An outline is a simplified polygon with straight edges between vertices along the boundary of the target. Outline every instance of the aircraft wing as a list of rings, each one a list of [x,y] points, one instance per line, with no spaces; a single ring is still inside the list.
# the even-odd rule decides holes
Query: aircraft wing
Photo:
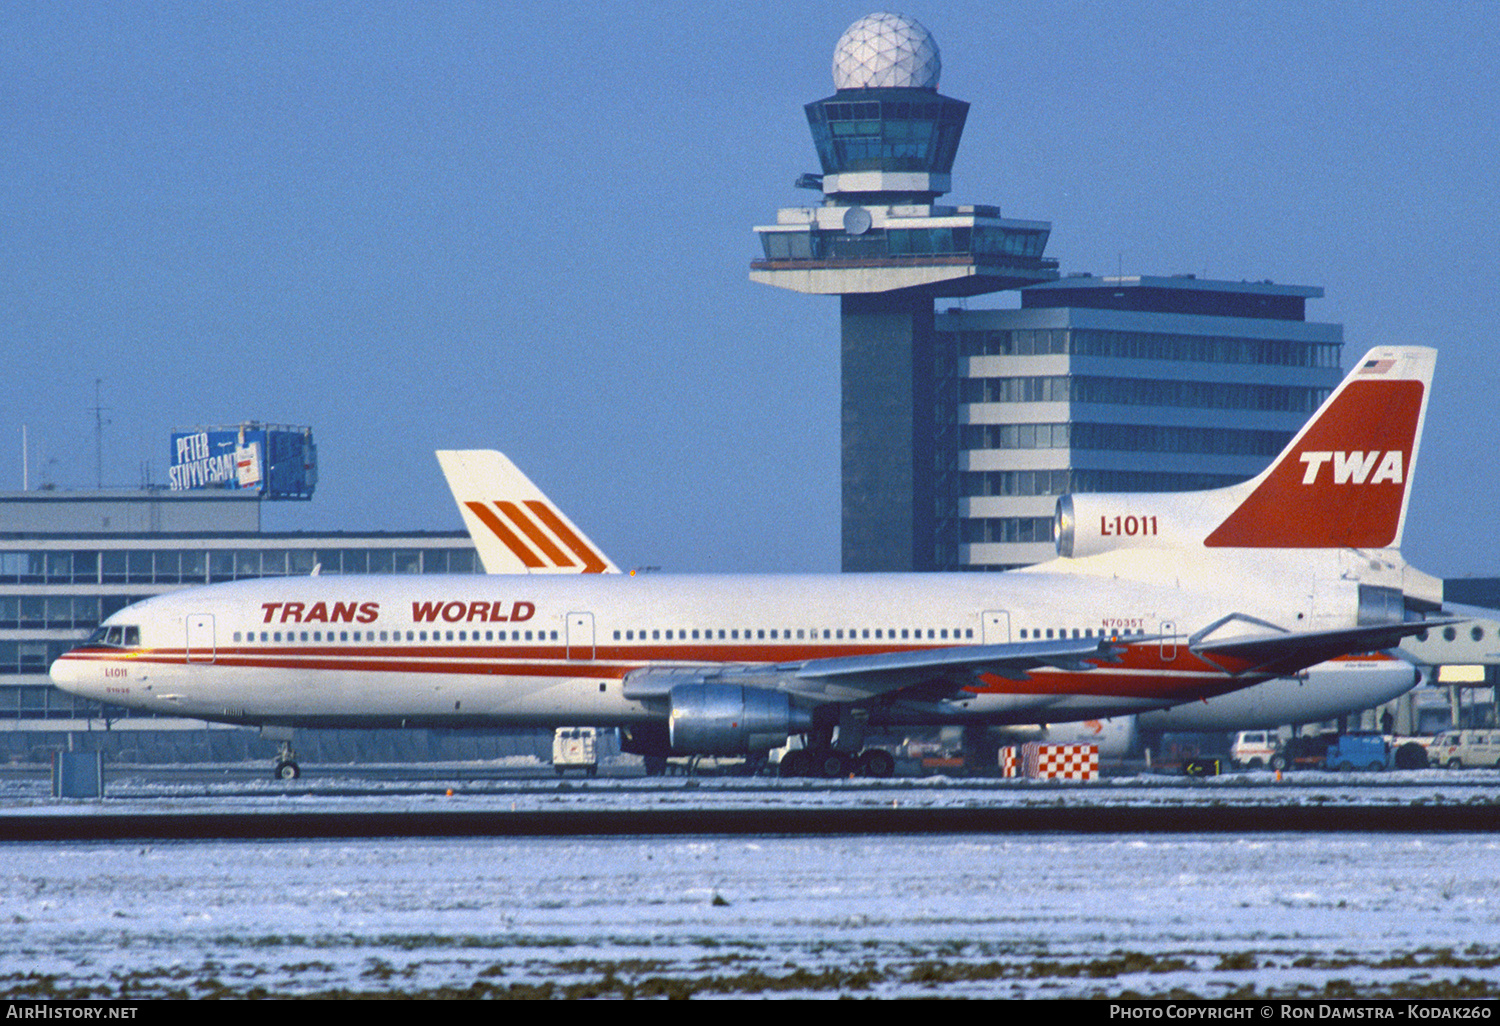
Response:
[[[772,688],[817,702],[856,702],[938,680],[951,680],[954,691],[973,682],[979,674],[992,674],[1015,680],[1026,680],[1026,671],[1045,666],[1075,671],[1093,670],[1096,663],[1117,661],[1120,646],[1103,639],[1060,639],[1051,641],[969,646],[815,659],[803,662],[766,665],[691,667],[649,667],[631,672],[625,679],[625,695],[630,698],[664,697],[676,685],[713,683]]]
[[[1285,632],[1236,637],[1219,640],[1190,641],[1188,646],[1194,653],[1223,667],[1234,676],[1287,676],[1329,659],[1358,652],[1378,651],[1398,646],[1403,639],[1422,631],[1462,621],[1458,619],[1412,621],[1303,633]]]

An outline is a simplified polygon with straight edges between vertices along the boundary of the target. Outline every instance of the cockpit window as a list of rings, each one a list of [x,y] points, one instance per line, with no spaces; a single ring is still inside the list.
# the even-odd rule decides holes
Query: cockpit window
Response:
[[[85,644],[90,645],[101,645],[119,647],[140,647],[140,630],[138,625],[112,625],[99,627],[90,635]]]

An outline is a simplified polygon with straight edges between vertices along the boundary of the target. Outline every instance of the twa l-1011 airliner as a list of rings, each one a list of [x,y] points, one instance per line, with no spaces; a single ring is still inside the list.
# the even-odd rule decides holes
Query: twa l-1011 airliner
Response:
[[[1215,697],[1212,701],[1194,701],[1151,712],[1141,717],[1115,718],[1105,728],[1093,721],[1092,735],[1108,734],[1111,752],[1120,750],[1120,742],[1135,738],[1138,726],[1152,732],[1239,730],[1318,722],[1376,707],[1412,689],[1420,678],[1415,666],[1401,657],[1379,651],[1327,661],[1290,677],[1278,678]],[[615,573],[618,569],[588,537],[562,513],[512,461],[494,450],[438,451],[437,457],[487,573]],[[949,704],[938,704],[936,725],[952,723]],[[853,742],[847,731],[840,731],[837,747],[843,748]],[[1035,730],[1011,731],[1006,736],[1040,737]],[[1066,722],[1060,710],[1051,724]],[[1078,732],[1065,730],[1054,735],[1073,737]]]
[[[460,577],[306,577],[237,582],[162,595],[123,609],[51,668],[57,686],[105,703],[262,727],[620,725],[639,754],[756,754],[807,734],[811,762],[827,774],[889,772],[886,752],[852,752],[865,725],[1056,722],[1139,713],[1242,689],[1346,654],[1384,649],[1429,626],[1417,618],[1441,607],[1441,582],[1409,567],[1398,552],[1436,354],[1428,348],[1375,349],[1360,362],[1268,469],[1247,483],[1208,492],[1064,496],[1055,518],[1059,559],[1011,573],[778,576],[620,575],[593,551],[601,572]],[[523,503],[489,512],[534,560],[568,560],[570,530]]]

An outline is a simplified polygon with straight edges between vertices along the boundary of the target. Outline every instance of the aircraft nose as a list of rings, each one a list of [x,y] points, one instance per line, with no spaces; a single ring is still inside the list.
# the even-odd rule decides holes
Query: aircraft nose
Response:
[[[62,690],[72,693],[92,697],[84,686],[84,677],[82,671],[85,665],[81,660],[69,658],[66,653],[51,664],[49,675],[55,686]]]

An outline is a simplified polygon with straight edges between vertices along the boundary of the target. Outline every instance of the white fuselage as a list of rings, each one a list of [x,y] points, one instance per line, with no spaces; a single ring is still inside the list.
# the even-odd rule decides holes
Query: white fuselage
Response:
[[[109,704],[228,722],[301,726],[454,724],[611,725],[661,718],[661,707],[626,695],[625,675],[646,666],[774,665],[845,656],[1072,638],[1113,638],[1129,644],[1120,661],[1082,671],[1043,667],[1016,680],[988,675],[970,679],[959,695],[924,702],[907,696],[879,706],[874,722],[1038,722],[1157,709],[1255,684],[1187,651],[1186,636],[1233,612],[1295,631],[1355,624],[1355,586],[1317,568],[1328,561],[1301,554],[1295,562],[1271,553],[1214,573],[1211,556],[1198,558],[1190,576],[1175,553],[1119,553],[1004,574],[675,577],[664,575],[284,578],[232,583],[152,598],[119,612],[109,622],[139,627],[138,647],[87,646],[65,655],[52,668],[58,686]]]

